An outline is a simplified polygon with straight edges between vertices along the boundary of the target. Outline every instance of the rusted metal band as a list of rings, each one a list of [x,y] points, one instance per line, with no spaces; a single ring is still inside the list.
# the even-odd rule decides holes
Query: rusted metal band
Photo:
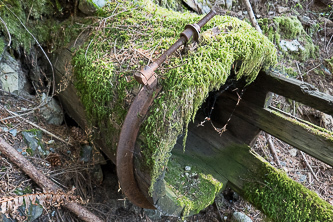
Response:
[[[118,179],[122,190],[126,196],[131,202],[140,207],[150,209],[155,209],[152,203],[151,204],[143,194],[140,189],[135,178],[134,171],[133,159],[134,149],[135,144],[138,133],[142,120],[147,112],[149,107],[154,99],[154,95],[157,95],[161,88],[154,89],[150,89],[145,86],[141,90],[134,100],[128,112],[122,127],[119,141],[117,149],[116,159],[117,171]]]
[[[157,95],[161,88],[157,88],[157,79],[154,71],[173,53],[182,45],[186,43],[195,32],[199,35],[200,28],[205,24],[216,14],[213,10],[203,18],[198,24],[186,26],[185,31],[189,29],[189,33],[183,35],[164,53],[154,62],[150,65],[135,73],[135,79],[144,86],[134,100],[128,112],[122,127],[119,139],[116,156],[117,174],[121,189],[129,200],[136,205],[143,208],[155,209],[154,205],[146,197],[141,191],[135,178],[133,157],[135,145],[141,123],[156,95]],[[199,37],[193,36],[196,40]]]

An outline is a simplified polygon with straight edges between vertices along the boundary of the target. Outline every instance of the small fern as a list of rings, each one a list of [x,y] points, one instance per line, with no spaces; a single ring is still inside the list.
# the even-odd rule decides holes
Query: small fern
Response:
[[[0,199],[0,208],[1,206],[0,212],[8,217],[10,216],[14,219],[19,219],[20,217],[18,210],[19,207],[24,205],[27,213],[27,211],[30,207],[31,204],[36,205],[40,205],[44,207],[42,208],[47,208],[51,206],[59,207],[64,204],[71,202],[77,202],[84,203],[81,197],[76,196],[72,194],[72,192],[67,193],[61,192],[55,193],[43,193],[29,194],[13,197],[5,197]]]

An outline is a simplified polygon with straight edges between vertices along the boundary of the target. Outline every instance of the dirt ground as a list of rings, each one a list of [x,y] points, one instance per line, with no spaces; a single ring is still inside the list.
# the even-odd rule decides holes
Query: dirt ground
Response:
[[[67,190],[75,189],[74,193],[84,200],[89,200],[84,205],[105,221],[181,221],[180,218],[163,217],[156,212],[142,209],[133,205],[122,195],[118,182],[114,164],[105,158],[105,162],[100,159],[85,162],[81,160],[81,147],[88,144],[90,133],[82,131],[73,120],[67,116],[62,126],[48,125],[42,117],[38,108],[41,95],[37,93],[29,96],[21,97],[0,90],[0,137],[23,154],[41,171],[48,176],[54,183]],[[263,157],[274,166],[285,171],[289,177],[301,183],[309,189],[314,191],[322,198],[333,205],[333,168],[275,138],[271,137],[278,160],[274,158],[271,148],[268,144],[268,136],[262,131],[252,149]],[[315,85],[321,91],[333,96],[333,72],[320,72],[326,64],[324,59],[332,58],[332,40],[333,30],[326,27],[326,23],[320,23],[320,28],[313,39],[320,51],[320,57],[303,62],[300,72],[306,74],[297,76],[297,78]],[[266,217],[236,193],[228,188],[216,198],[215,202],[197,215],[186,218],[186,221],[230,221],[232,213],[236,211],[245,213],[254,221],[266,221]],[[0,154],[0,199],[30,193],[41,192],[40,188],[16,166],[7,160],[6,156]],[[315,123],[332,131],[333,126],[323,123],[323,114],[300,104],[296,111],[294,104],[281,96],[275,95],[272,105],[294,113],[298,117]],[[44,129],[41,141],[44,145],[45,150],[49,151],[47,155],[40,155],[30,156],[27,146],[22,136],[21,132],[32,129]],[[44,209],[43,215],[34,221],[79,221],[76,216],[60,207],[51,206]],[[296,12],[307,14],[314,18],[326,7],[319,1],[314,1],[315,4],[303,3],[302,8],[297,8]],[[269,11],[259,4],[256,8],[255,12],[263,17],[269,17]],[[240,11],[246,11],[243,5],[232,12],[236,15]],[[21,118],[12,115],[9,111],[21,114]],[[56,139],[51,135],[56,135],[64,140],[64,142]],[[332,13],[326,17],[333,19]],[[100,170],[104,174],[101,180]],[[287,6],[281,2],[281,6]],[[312,13],[307,13],[308,9]]]

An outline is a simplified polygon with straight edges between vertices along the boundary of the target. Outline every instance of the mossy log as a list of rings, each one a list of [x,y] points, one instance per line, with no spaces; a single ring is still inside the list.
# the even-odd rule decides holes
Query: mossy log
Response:
[[[148,113],[144,118],[138,136],[134,153],[135,176],[140,188],[152,205],[167,215],[184,216],[197,213],[212,203],[215,197],[228,183],[269,216],[277,221],[288,218],[292,221],[305,218],[310,221],[331,221],[333,216],[332,206],[322,200],[315,194],[289,179],[281,172],[277,171],[248,148],[262,129],[288,142],[331,165],[332,147],[332,133],[310,125],[312,139],[302,143],[300,139],[295,142],[281,131],[288,129],[288,132],[296,130],[300,136],[305,137],[309,134],[300,128],[304,127],[286,118],[282,114],[272,119],[274,124],[283,120],[290,123],[271,130],[270,124],[265,124],[269,119],[268,113],[273,113],[269,107],[263,108],[267,102],[267,94],[270,90],[270,84],[279,94],[289,83],[282,78],[275,83],[273,78],[265,79],[268,75],[263,72],[255,82],[248,87],[243,98],[229,122],[227,122],[238,100],[236,94],[225,86],[231,82],[242,88],[255,80],[260,69],[273,65],[276,59],[276,52],[272,43],[247,24],[234,18],[217,16],[204,28],[199,45],[191,44],[169,59],[157,72],[162,89],[155,99]],[[106,19],[102,19],[98,25],[89,24],[79,36],[74,36],[71,44],[59,50],[54,59],[58,84],[67,86],[60,94],[61,100],[69,115],[77,121],[81,127],[90,129],[93,133],[94,141],[114,163],[119,134],[128,109],[141,86],[134,81],[132,76],[135,71],[166,49],[175,41],[185,25],[200,20],[199,16],[187,13],[181,14],[160,8],[149,1],[138,1],[139,3],[125,2],[123,6],[127,11],[115,11],[117,5],[112,3],[104,11]],[[219,96],[212,117],[214,128],[206,122],[204,127],[197,127],[207,116],[203,109],[199,110],[210,93],[221,90],[226,91]],[[310,102],[314,107],[326,111],[332,109],[322,101]],[[319,140],[321,153],[316,155],[311,146]],[[227,123],[227,130],[220,136],[216,131],[216,127],[222,127]],[[302,97],[302,102],[313,101],[316,95]],[[285,209],[291,203],[299,203],[298,207]],[[276,198],[277,201],[266,204],[267,198]],[[326,102],[332,101],[332,97],[326,97]],[[276,186],[281,193],[275,195]],[[248,110],[252,112],[255,118],[249,115]],[[285,200],[282,205],[278,200]]]

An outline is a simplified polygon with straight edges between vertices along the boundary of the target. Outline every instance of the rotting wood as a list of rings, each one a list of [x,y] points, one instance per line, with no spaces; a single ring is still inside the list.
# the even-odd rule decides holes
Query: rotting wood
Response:
[[[268,73],[262,73],[255,82],[260,82],[264,83],[257,86],[264,92],[272,92],[302,103],[316,109],[333,116],[333,96],[323,93],[318,91],[318,89],[310,84],[292,78],[288,78],[282,75],[277,73],[270,72]]]
[[[28,160],[11,146],[3,139],[0,136],[0,149],[1,153],[5,156],[12,162],[15,164],[33,180],[42,188],[44,192],[52,192],[56,193],[57,191],[62,190],[49,179],[33,165]],[[84,221],[91,222],[91,221],[98,222],[102,222],[102,220],[95,215],[84,207],[74,202],[70,202],[63,205],[63,206],[75,214]]]
[[[315,127],[309,123],[307,125],[305,121],[299,121],[271,107],[264,108],[254,104],[256,101],[258,85],[255,84],[248,89],[244,99],[237,109],[235,115],[247,122],[248,122],[275,137],[289,144],[326,163],[332,166],[333,164],[333,141],[329,132],[325,132],[324,128],[320,131],[320,127]],[[225,97],[224,104],[220,104],[227,110],[231,110],[230,106],[235,102],[236,98],[227,100]]]

